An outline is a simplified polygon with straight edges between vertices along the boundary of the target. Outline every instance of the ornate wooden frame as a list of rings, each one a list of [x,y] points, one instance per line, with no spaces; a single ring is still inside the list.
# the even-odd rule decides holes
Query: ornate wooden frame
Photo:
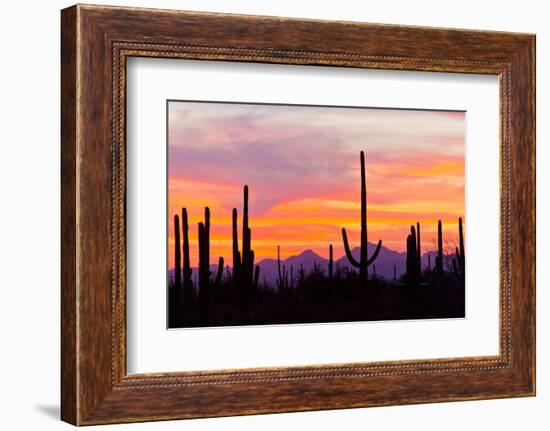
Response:
[[[62,376],[61,419],[76,425],[373,406],[535,395],[535,35],[263,17],[78,5],[62,11],[61,43],[62,47],[62,184]],[[501,303],[500,355],[492,357],[445,358],[434,360],[344,364],[321,366],[127,375],[125,363],[125,64],[129,56],[137,56],[272,63],[493,74],[500,76],[501,136]]]

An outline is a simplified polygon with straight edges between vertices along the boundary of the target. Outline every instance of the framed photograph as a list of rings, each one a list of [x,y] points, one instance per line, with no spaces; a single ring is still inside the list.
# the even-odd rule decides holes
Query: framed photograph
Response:
[[[81,425],[527,396],[535,395],[535,36],[523,34],[81,5],[62,10],[62,287],[62,420]]]

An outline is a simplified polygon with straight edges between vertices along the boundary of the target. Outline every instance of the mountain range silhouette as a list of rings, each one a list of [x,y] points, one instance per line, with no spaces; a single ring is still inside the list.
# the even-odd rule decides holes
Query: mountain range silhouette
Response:
[[[395,266],[397,278],[401,277],[406,271],[406,252],[398,252],[382,246],[377,259],[375,263],[376,267],[376,275],[389,280],[393,279]],[[310,272],[316,265],[326,272],[328,265],[328,259],[321,256],[310,249],[306,249],[297,255],[290,256],[285,259],[281,259],[281,269],[284,264],[288,273],[293,266],[294,276],[297,277],[301,265],[306,273]],[[261,275],[260,282],[266,282],[273,287],[277,278],[278,272],[278,263],[276,258],[266,258],[256,263],[260,266]],[[428,268],[428,256],[431,256],[431,268],[434,269],[435,261],[436,251],[428,251],[422,255],[421,260],[422,269]],[[355,271],[344,254],[344,256],[334,260],[335,267],[346,268]],[[359,259],[361,248],[357,247],[351,250],[352,255],[357,259]],[[368,241],[368,254],[372,255],[377,245]],[[215,271],[218,266],[211,264],[211,270]],[[444,256],[444,262],[452,257],[452,255]],[[169,272],[171,277],[175,271],[172,268]],[[372,265],[369,269],[369,274],[373,273]],[[193,273],[197,274],[197,269],[193,267]]]

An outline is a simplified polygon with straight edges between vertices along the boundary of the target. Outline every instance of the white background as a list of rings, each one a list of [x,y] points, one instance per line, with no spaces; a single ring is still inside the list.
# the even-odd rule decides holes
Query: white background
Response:
[[[342,68],[212,62],[144,58],[128,60],[127,168],[128,172],[127,225],[128,373],[339,363],[493,355],[498,355],[499,311],[499,225],[495,222],[499,216],[499,81],[497,76],[395,71],[383,71]],[[456,110],[466,111],[466,177],[466,221],[467,243],[466,318],[407,321],[339,323],[335,324],[282,325],[166,330],[166,297],[159,281],[166,278],[166,103],[166,99],[180,99],[290,103]],[[484,181],[479,181],[479,171],[484,173]]]
[[[0,395],[2,403],[1,427],[9,430],[30,429],[50,430],[71,428],[57,420],[59,405],[59,132],[59,10],[71,3],[53,0],[46,2],[10,2],[3,5],[1,18],[2,62],[0,85],[0,102],[2,107],[0,171],[2,206],[0,225],[0,289],[0,317],[2,342]],[[542,119],[550,117],[549,67],[550,33],[544,2],[534,0],[481,2],[465,0],[461,2],[415,1],[358,2],[353,0],[326,2],[270,0],[252,2],[231,0],[169,1],[127,1],[105,2],[111,4],[316,18],[354,20],[387,23],[530,32],[537,32],[538,202],[538,269],[537,273],[538,397],[531,398],[303,413],[100,427],[96,429],[199,430],[277,430],[283,428],[330,430],[337,428],[347,429],[467,430],[487,427],[500,430],[547,429],[550,421],[549,318],[550,300],[545,291],[549,273],[544,264],[550,257],[543,244],[550,241],[550,232],[543,220],[550,218],[549,196],[544,187],[550,180],[550,172],[540,167],[550,164],[550,154],[546,144],[550,128]]]

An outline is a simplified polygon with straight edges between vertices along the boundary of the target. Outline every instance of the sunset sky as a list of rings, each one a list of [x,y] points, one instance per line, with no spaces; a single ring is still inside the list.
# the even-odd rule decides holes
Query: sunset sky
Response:
[[[383,241],[383,245],[393,250],[404,251],[411,223],[421,222],[423,252],[436,248],[437,219],[442,219],[446,247],[450,250],[456,244],[458,217],[465,214],[465,112],[456,112],[212,103],[170,101],[168,107],[168,165],[169,267],[173,268],[173,216],[185,206],[189,212],[191,265],[196,267],[198,259],[197,222],[204,220],[204,206],[211,209],[211,263],[221,256],[231,263],[231,211],[235,206],[239,214],[239,242],[241,238],[243,185],[250,186],[249,211],[253,247],[257,262],[267,257],[276,258],[276,248],[280,245],[282,258],[310,249],[327,258],[329,244],[333,243],[335,260],[344,255],[340,228],[346,227],[352,248],[359,245],[360,217],[360,150],[366,153],[368,237],[370,242]]]

